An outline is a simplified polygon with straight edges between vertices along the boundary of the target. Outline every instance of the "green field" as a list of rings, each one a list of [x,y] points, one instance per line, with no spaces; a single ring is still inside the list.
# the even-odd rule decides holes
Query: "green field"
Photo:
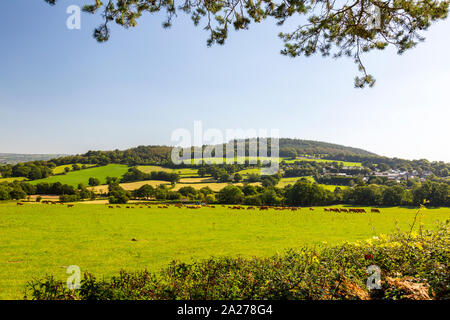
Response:
[[[68,168],[72,171],[73,165],[71,164],[67,164],[69,165],[64,165],[58,166],[54,168],[53,169],[53,174],[60,174],[65,172],[65,171],[66,166]],[[85,164],[77,163],[78,166],[80,167],[84,166],[89,167],[95,166],[92,164]]]
[[[229,163],[227,164],[239,163],[243,164],[247,160],[249,161],[253,159],[256,165],[257,160],[270,162],[273,159],[270,157],[251,157],[247,156],[243,157],[239,157],[235,156],[234,159],[220,158],[214,158],[216,157],[209,158],[197,159],[191,158],[193,159],[184,160],[183,163],[190,164],[200,164],[203,160],[207,163],[216,164]],[[279,157],[279,162],[288,158],[285,158]]]
[[[70,265],[79,265],[82,271],[90,271],[98,275],[110,276],[121,269],[132,270],[148,268],[156,271],[174,259],[186,261],[214,256],[230,255],[265,256],[300,246],[320,244],[325,241],[330,244],[367,239],[379,234],[392,232],[397,224],[402,230],[408,230],[416,210],[400,208],[381,209],[381,214],[362,214],[328,213],[317,207],[313,212],[306,208],[299,211],[244,211],[232,210],[219,206],[194,210],[172,207],[165,209],[152,208],[118,209],[109,209],[103,205],[76,204],[74,208],[58,205],[29,204],[18,206],[11,202],[0,204],[0,299],[21,298],[25,283],[33,278],[40,278],[50,273],[62,280],[67,279],[66,268]],[[443,221],[450,218],[450,208],[424,210],[420,220],[428,227],[434,226],[437,219]]]
[[[198,171],[197,169],[189,168],[183,168],[175,169],[167,168],[160,166],[137,166],[137,169],[145,173],[155,172],[160,171],[172,173],[178,173],[181,177],[194,176],[198,176]]]
[[[278,188],[282,188],[290,184],[292,185],[296,183],[299,179],[305,178],[309,180],[311,182],[315,182],[314,178],[311,176],[306,176],[304,177],[293,177],[281,178],[278,184],[277,185]],[[338,187],[342,189],[343,190],[349,187],[347,186],[328,185],[322,184],[317,184],[320,186],[329,191],[334,192],[334,190]]]
[[[33,184],[37,184],[43,182],[52,183],[59,182],[63,184],[67,184],[73,186],[77,186],[80,182],[87,186],[90,177],[95,177],[100,179],[101,183],[105,185],[107,176],[114,177],[120,177],[127,172],[129,167],[125,165],[113,164],[108,165],[99,167],[91,168],[75,171],[71,171],[64,175],[59,175],[48,177],[48,178],[30,181]]]
[[[10,178],[0,178],[0,183],[8,182],[6,183],[8,183],[16,181],[23,181],[28,180],[27,178],[23,177],[12,177]]]
[[[281,159],[283,160],[287,163],[293,163],[297,161],[305,161],[320,162],[331,163],[333,162],[342,163],[343,166],[354,167],[361,167],[362,165],[361,163],[357,162],[352,162],[335,160],[321,159],[313,159],[302,157],[298,157],[295,159],[289,159],[285,158]]]

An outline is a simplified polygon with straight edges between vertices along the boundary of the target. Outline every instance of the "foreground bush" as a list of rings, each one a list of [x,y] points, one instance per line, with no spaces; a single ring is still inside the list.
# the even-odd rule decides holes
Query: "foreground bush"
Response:
[[[310,299],[450,299],[449,244],[449,221],[434,231],[421,231],[416,234],[398,233],[352,244],[348,243],[335,247],[303,248],[267,258],[213,258],[189,264],[176,262],[172,262],[167,268],[156,274],[146,271],[130,273],[123,271],[108,280],[98,279],[89,273],[85,273],[79,290],[69,290],[66,284],[51,277],[31,282],[27,285],[26,298],[37,299],[92,299],[99,300],[122,299]],[[381,289],[368,290],[366,283],[369,276],[367,269],[368,265],[377,265],[381,271]]]

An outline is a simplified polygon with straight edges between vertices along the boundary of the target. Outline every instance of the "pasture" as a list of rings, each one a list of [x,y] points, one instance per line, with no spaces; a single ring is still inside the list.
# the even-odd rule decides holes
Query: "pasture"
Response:
[[[311,182],[315,182],[314,178],[310,176],[307,176],[303,177],[293,177],[281,178],[277,185],[278,188],[282,188],[290,184],[290,185],[294,185],[297,181],[303,178],[307,179]],[[349,187],[347,186],[329,185],[321,184],[317,184],[320,186],[329,191],[334,192],[334,190],[338,187],[343,190]]]
[[[64,165],[58,166],[52,169],[54,175],[55,174],[61,174],[65,172],[65,168],[69,168],[72,172],[73,166],[72,164],[67,164],[69,165]],[[84,166],[89,167],[95,166],[92,164],[85,164],[77,163],[78,166],[80,167]]]
[[[160,171],[172,173],[176,173],[180,175],[180,177],[185,177],[198,176],[197,169],[189,168],[181,168],[173,169],[160,166],[152,165],[154,166],[147,165],[145,166],[137,166],[137,169],[145,173],[156,172]]]
[[[217,157],[205,157],[201,159],[194,159],[194,158],[186,160],[183,160],[183,163],[190,164],[199,164],[203,161],[210,164],[221,164],[225,163],[228,164],[239,163],[243,164],[247,161],[252,161],[252,164],[256,164],[259,159],[262,162],[270,163],[272,158],[270,157],[257,157],[243,156],[237,157],[239,156],[234,156],[234,158],[229,158],[229,159],[225,157],[221,158]],[[284,158],[280,157],[278,161],[281,161],[287,158]]]
[[[114,177],[121,177],[127,172],[129,167],[125,165],[115,164],[111,164],[104,166],[91,168],[75,171],[71,171],[64,175],[57,175],[42,179],[30,181],[31,184],[37,184],[43,182],[50,183],[54,183],[59,182],[63,184],[67,184],[76,187],[79,183],[83,183],[86,187],[90,177],[95,177],[100,179],[101,183],[105,185],[107,176]]]
[[[0,178],[0,183],[4,183],[4,182],[8,183],[16,181],[24,181],[28,180],[27,178],[23,177],[11,177],[9,178]]]
[[[0,203],[0,299],[22,298],[23,288],[27,281],[50,274],[62,280],[67,279],[66,268],[70,265],[79,265],[82,271],[88,271],[108,277],[123,268],[130,271],[145,268],[156,271],[172,260],[189,261],[214,256],[268,256],[289,248],[297,248],[305,245],[314,246],[325,242],[332,244],[368,239],[380,234],[390,233],[397,227],[408,231],[417,210],[402,208],[382,208],[380,213],[355,214],[327,212],[317,206],[313,211],[306,208],[296,211],[285,211],[270,209],[266,211],[252,210],[234,210],[218,205],[213,208],[190,209],[171,206],[167,209],[160,209],[154,205],[149,208],[133,204],[134,209],[119,208],[109,209],[106,205],[76,204],[72,209],[64,205],[26,204],[22,206],[10,203]],[[416,228],[421,222],[427,227],[434,227],[437,220],[444,221],[450,218],[450,208],[426,209],[420,214]]]
[[[361,167],[362,165],[361,163],[357,162],[352,162],[335,160],[323,159],[315,159],[303,157],[298,157],[295,159],[289,159],[283,158],[282,161],[284,161],[287,163],[294,163],[298,161],[308,161],[315,162],[330,163],[335,162],[340,163],[344,166],[351,167]]]
[[[169,187],[171,187],[171,186],[170,182],[166,181],[158,180],[146,180],[144,181],[133,182],[127,183],[123,183],[119,184],[122,188],[128,191],[132,191],[140,188],[141,186],[146,185],[150,185],[155,188],[161,185],[165,185]],[[101,186],[89,187],[87,188],[91,190],[98,194],[107,194],[108,192],[108,185],[99,185]]]

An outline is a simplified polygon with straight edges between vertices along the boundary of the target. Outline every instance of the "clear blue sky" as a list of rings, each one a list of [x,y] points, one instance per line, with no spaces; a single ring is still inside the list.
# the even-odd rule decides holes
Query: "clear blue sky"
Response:
[[[270,20],[258,25],[253,24],[249,31],[232,32],[225,46],[206,47],[207,33],[200,27],[194,27],[190,20],[181,14],[170,30],[161,29],[161,17],[148,16],[140,20],[136,29],[126,30],[114,28],[109,43],[99,45],[91,36],[93,28],[99,24],[101,17],[82,14],[82,30],[68,30],[65,24],[68,16],[65,12],[68,5],[85,3],[79,0],[61,1],[53,8],[40,0],[0,1],[2,16],[0,23],[0,152],[23,153],[80,153],[90,150],[122,149],[139,145],[170,144],[171,131],[178,128],[192,129],[194,120],[202,120],[205,128],[280,129],[281,136],[325,141],[363,148],[382,155],[413,159],[421,158],[450,161],[450,111],[449,102],[450,64],[449,19],[434,25],[426,34],[428,40],[403,56],[397,56],[393,50],[369,55],[365,59],[368,69],[378,80],[374,89],[357,90],[353,88],[353,79],[357,72],[356,67],[350,59],[333,60],[319,57],[290,59],[279,54],[282,44],[276,34],[282,30]]]

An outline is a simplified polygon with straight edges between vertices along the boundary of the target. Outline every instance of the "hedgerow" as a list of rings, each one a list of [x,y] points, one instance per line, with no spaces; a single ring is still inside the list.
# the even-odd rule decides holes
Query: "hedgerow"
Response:
[[[398,231],[394,234],[384,235],[356,243],[347,243],[332,247],[323,244],[314,248],[305,247],[270,257],[245,258],[241,257],[226,257],[212,258],[191,263],[173,262],[158,273],[153,273],[146,270],[135,272],[123,271],[109,279],[100,279],[89,273],[85,273],[81,282],[81,288],[77,290],[69,290],[65,283],[51,276],[32,281],[27,285],[25,298],[51,300],[122,300],[186,299],[190,300],[229,299],[233,300],[246,299],[256,300],[263,299],[311,299],[315,300],[330,299],[450,299],[449,241],[449,220],[433,231],[421,229],[416,233]],[[367,283],[369,275],[366,267],[371,265],[376,265],[381,271],[381,288],[369,290]]]

